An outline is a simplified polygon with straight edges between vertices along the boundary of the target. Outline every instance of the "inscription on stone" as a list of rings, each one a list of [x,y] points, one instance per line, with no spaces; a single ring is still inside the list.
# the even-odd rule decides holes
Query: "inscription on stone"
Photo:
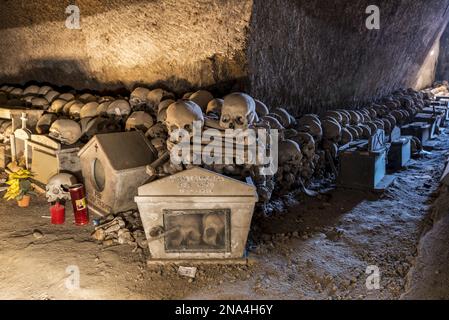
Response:
[[[177,187],[179,192],[184,193],[212,194],[214,191],[214,187],[217,182],[222,182],[226,180],[220,176],[205,176],[191,175],[189,176],[170,176],[169,178]]]

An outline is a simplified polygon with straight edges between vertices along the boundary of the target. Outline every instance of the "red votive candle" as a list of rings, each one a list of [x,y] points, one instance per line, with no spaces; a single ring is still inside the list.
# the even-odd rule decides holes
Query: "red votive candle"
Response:
[[[87,203],[84,185],[82,184],[76,184],[69,188],[75,219],[75,224],[80,226],[89,224],[89,221]]]
[[[51,223],[57,225],[64,224],[65,220],[65,207],[63,206],[58,202],[57,201],[55,205],[50,207],[51,219]]]

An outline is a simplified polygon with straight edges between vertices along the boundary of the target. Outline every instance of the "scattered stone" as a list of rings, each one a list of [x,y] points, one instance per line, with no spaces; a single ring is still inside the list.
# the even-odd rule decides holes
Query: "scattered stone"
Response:
[[[34,238],[39,239],[43,237],[44,235],[41,231],[36,229],[36,230],[33,231],[33,234]]]

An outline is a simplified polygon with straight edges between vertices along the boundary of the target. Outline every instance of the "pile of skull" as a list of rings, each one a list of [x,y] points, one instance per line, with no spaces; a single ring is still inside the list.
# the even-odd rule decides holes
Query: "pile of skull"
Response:
[[[338,159],[338,151],[340,147],[357,140],[370,138],[379,129],[383,129],[388,135],[395,126],[410,122],[416,113],[424,107],[428,94],[411,90],[400,90],[373,103],[369,106],[355,110],[342,110],[327,111],[320,116],[313,114],[308,114],[296,119],[284,108],[269,109],[264,103],[244,93],[232,93],[221,99],[204,90],[186,93],[181,99],[177,100],[175,94],[161,89],[136,88],[129,98],[123,97],[97,96],[92,94],[60,93],[47,86],[40,87],[33,85],[24,89],[4,86],[0,88],[0,101],[2,105],[21,106],[44,109],[46,111],[38,121],[35,131],[40,134],[46,134],[64,144],[73,144],[79,141],[87,142],[94,134],[127,130],[142,130],[158,152],[158,158],[147,171],[154,179],[170,175],[188,168],[193,165],[174,164],[170,159],[170,151],[179,142],[170,135],[175,129],[183,129],[192,134],[194,120],[202,124],[201,130],[212,128],[218,130],[255,128],[278,129],[280,139],[278,147],[279,170],[272,176],[260,175],[257,165],[238,165],[232,164],[202,165],[208,169],[227,175],[237,177],[251,176],[257,187],[261,203],[267,203],[275,192],[281,195],[301,186],[307,186],[314,178],[333,177]],[[3,127],[5,132],[10,127],[5,123],[0,124],[0,132]],[[414,139],[414,147],[419,148],[418,142]]]

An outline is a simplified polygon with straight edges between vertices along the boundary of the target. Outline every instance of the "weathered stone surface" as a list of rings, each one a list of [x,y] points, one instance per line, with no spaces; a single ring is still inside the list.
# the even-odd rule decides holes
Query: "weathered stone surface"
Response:
[[[2,1],[0,12],[0,45],[2,49],[2,58],[0,62],[0,82],[15,82],[22,83],[30,80],[45,81],[60,85],[68,85],[78,88],[105,89],[131,88],[138,83],[150,85],[160,83],[180,91],[238,79],[244,76],[244,45],[251,12],[251,0],[198,1],[184,0],[145,1],[139,0],[114,1],[77,0],[81,13],[81,30],[72,30],[65,28],[66,6],[72,2],[44,0],[39,2],[23,1]]]
[[[353,105],[388,93],[400,87],[423,87],[433,81],[438,38],[447,21],[449,0],[414,1],[410,0],[380,0],[374,3],[380,7],[381,21],[380,30],[368,30],[365,26],[367,6],[373,4],[368,0],[299,1],[283,0],[264,1],[260,0],[143,0],[77,1],[81,11],[81,30],[70,30],[65,27],[65,8],[71,2],[43,0],[38,2],[24,1],[3,1],[0,6],[0,45],[3,49],[0,64],[0,82],[24,83],[30,80],[45,81],[60,85],[69,85],[79,89],[131,89],[138,84],[154,86],[163,85],[178,92],[186,91],[194,87],[206,87],[216,84],[226,85],[228,89],[236,82],[244,84],[251,94],[274,107],[282,106],[299,113]]]
[[[268,7],[265,1],[256,0],[254,5],[251,26],[252,33],[249,42],[248,58],[251,93],[272,106],[285,106],[292,109],[300,108],[302,113],[311,111],[319,112],[322,106],[327,108],[346,107],[374,97],[379,97],[401,87],[415,86],[420,74],[422,65],[446,22],[448,1],[376,1],[376,5],[380,7],[380,30],[368,30],[364,24],[368,16],[364,11],[373,2],[366,0],[301,1],[273,0]]]

